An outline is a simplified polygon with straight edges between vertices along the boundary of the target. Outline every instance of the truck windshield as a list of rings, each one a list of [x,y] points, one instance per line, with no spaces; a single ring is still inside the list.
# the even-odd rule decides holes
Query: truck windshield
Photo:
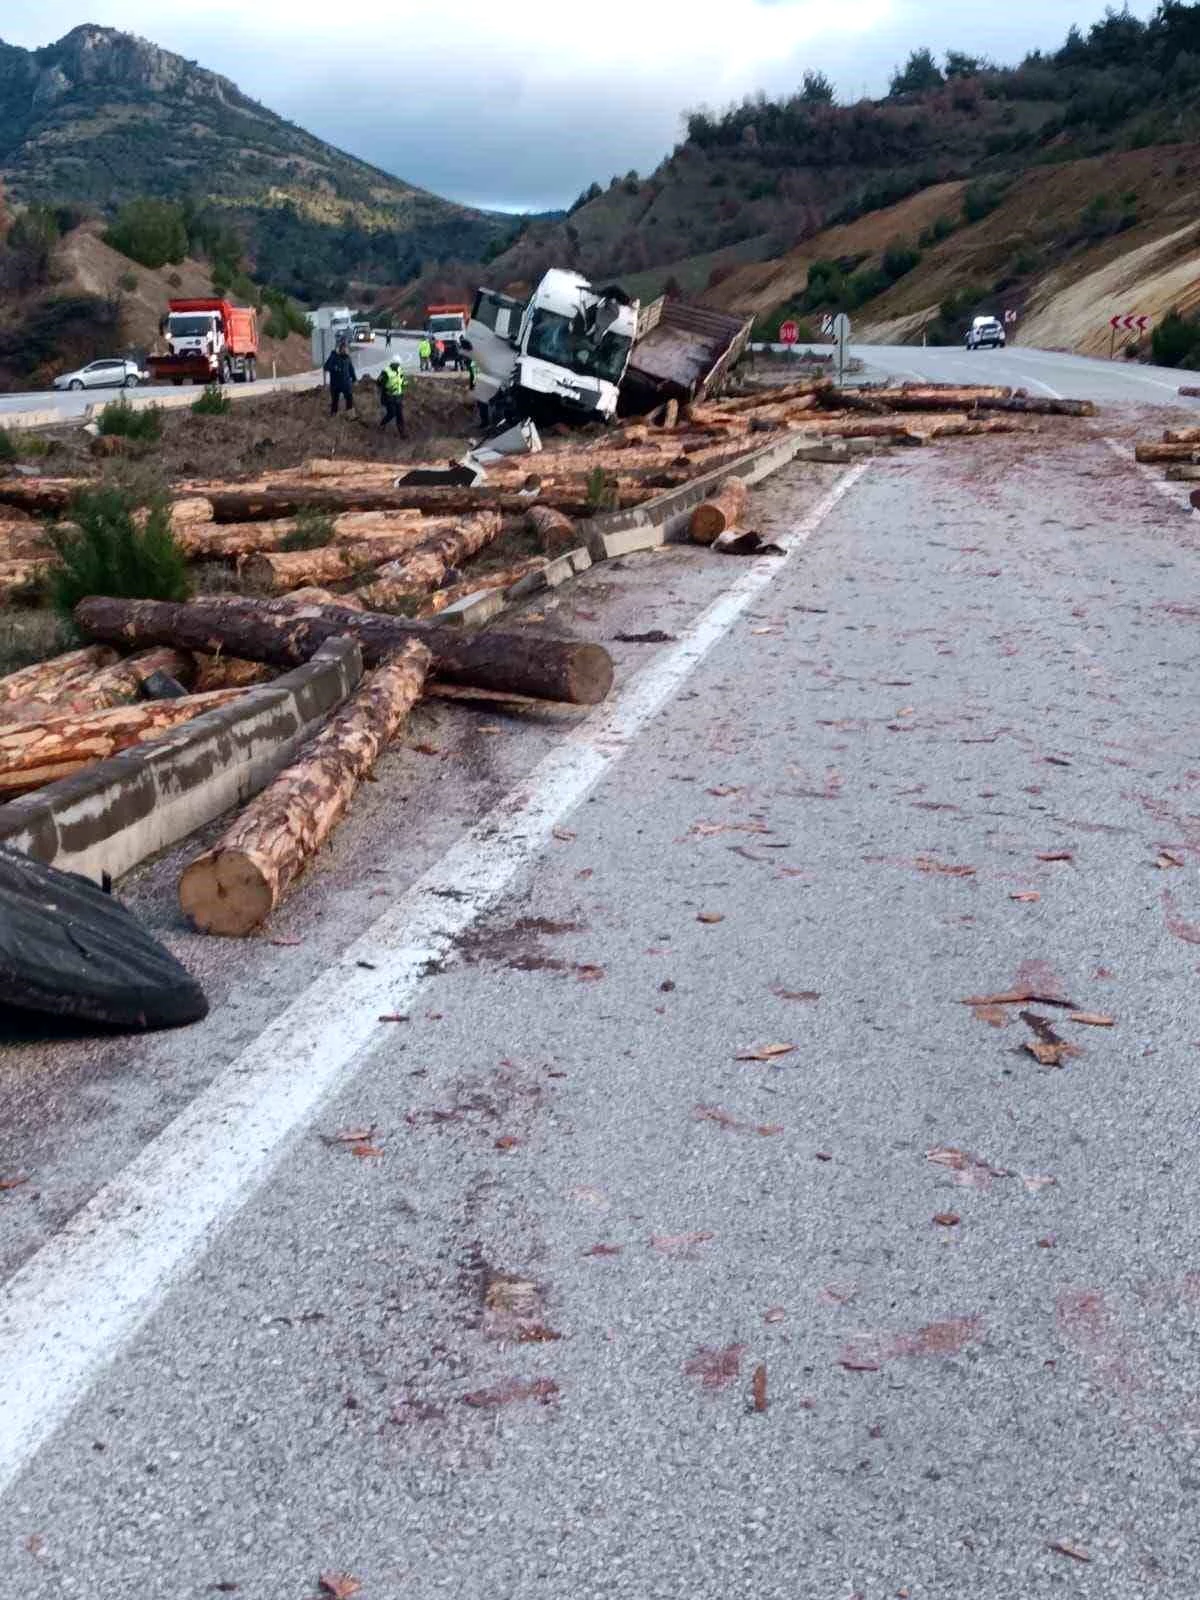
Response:
[[[429,332],[437,337],[446,334],[457,334],[463,332],[463,322],[461,316],[457,315],[433,316],[429,322]]]
[[[574,372],[617,384],[623,374],[631,344],[630,337],[609,331],[595,344],[585,335],[574,332],[569,317],[540,308],[535,313],[531,325],[527,349],[529,355],[563,366]]]
[[[182,315],[169,317],[169,332],[176,337],[202,337],[211,331],[214,325],[214,319],[207,315]]]

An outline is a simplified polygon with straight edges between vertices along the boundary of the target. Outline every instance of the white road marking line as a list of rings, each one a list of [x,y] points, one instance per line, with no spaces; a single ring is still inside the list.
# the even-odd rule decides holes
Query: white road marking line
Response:
[[[0,1289],[0,1493],[4,1492],[90,1387],[101,1369],[146,1320],[221,1229],[258,1189],[324,1100],[347,1083],[361,1055],[385,1038],[378,1017],[408,1010],[431,968],[452,954],[455,938],[493,906],[547,843],[553,827],[572,811],[816,530],[868,468],[865,463],[850,469],[783,541],[788,556],[756,559],[678,640],[632,679],[615,701],[591,714],[470,832],[460,840],[269,1026],[153,1141]]]

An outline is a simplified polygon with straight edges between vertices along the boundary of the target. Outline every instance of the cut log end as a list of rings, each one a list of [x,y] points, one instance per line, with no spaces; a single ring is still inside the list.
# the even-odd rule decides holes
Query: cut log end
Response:
[[[239,849],[223,850],[219,849],[193,861],[184,871],[179,886],[180,906],[185,915],[199,931],[230,937],[245,937],[265,922],[275,904],[270,882],[264,867],[251,853]]]
[[[717,493],[697,506],[693,512],[689,524],[689,538],[695,543],[711,545],[718,536],[739,523],[744,516],[748,490],[743,479],[732,477],[720,484]]]

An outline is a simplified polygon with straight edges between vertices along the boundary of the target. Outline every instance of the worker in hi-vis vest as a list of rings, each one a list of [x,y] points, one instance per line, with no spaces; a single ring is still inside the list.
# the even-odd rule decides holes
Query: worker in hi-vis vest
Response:
[[[399,362],[394,360],[382,373],[379,382],[381,400],[384,410],[380,426],[385,428],[391,420],[395,420],[398,433],[403,436],[405,432],[403,405],[403,397],[405,385],[405,377]]]
[[[432,353],[432,344],[428,337],[423,337],[419,344],[418,351],[421,371],[429,371]]]

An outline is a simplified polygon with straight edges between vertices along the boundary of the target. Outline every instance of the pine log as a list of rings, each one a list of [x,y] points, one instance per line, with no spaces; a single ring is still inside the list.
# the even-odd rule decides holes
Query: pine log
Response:
[[[197,652],[192,652],[194,679],[192,686],[195,693],[204,693],[226,688],[240,688],[249,687],[272,680],[277,675],[275,669],[266,664],[237,657]]]
[[[956,417],[933,423],[926,431],[929,438],[939,438],[955,436],[976,436],[998,434],[1025,433],[1036,431],[1037,424],[1027,424],[1016,417],[999,416],[986,418],[970,417],[966,418]]]
[[[1163,442],[1170,444],[1188,444],[1193,445],[1200,444],[1200,428],[1185,428],[1187,429],[1167,430],[1163,432]]]
[[[8,797],[35,789],[135,745],[149,741],[165,731],[230,701],[245,691],[233,689],[173,700],[153,701],[91,713],[50,717],[31,724],[12,723],[0,726],[0,793]]]
[[[34,695],[4,707],[1,721],[28,723],[73,716],[79,717],[137,702],[142,696],[142,686],[146,679],[161,671],[191,687],[196,674],[194,658],[167,647],[159,647],[138,654],[86,675],[50,694]]]
[[[191,526],[177,537],[185,552],[192,559],[236,558],[284,548],[298,531],[297,519],[290,517],[259,522],[224,524],[211,523]],[[331,543],[344,544],[364,542],[378,537],[387,538],[422,521],[422,513],[414,508],[386,512],[353,512],[331,517]]]
[[[0,708],[29,699],[51,700],[61,694],[66,694],[101,670],[110,666],[118,660],[117,652],[106,644],[92,644],[45,661],[36,663],[0,678]]]
[[[539,556],[503,569],[497,569],[436,591],[427,597],[417,609],[417,617],[435,617],[448,606],[462,599],[485,590],[506,589],[531,573],[542,569],[548,564],[545,556]]]
[[[329,590],[316,586],[309,585],[291,591],[272,604],[297,606],[326,605],[338,606],[362,612],[367,609],[361,600],[353,593],[336,594]]]
[[[581,540],[576,524],[563,513],[548,506],[532,506],[526,515],[526,522],[530,531],[536,535],[544,552],[548,555],[556,555],[578,546]]]
[[[0,561],[4,561],[53,556],[53,548],[41,524],[29,518],[11,520],[7,517],[0,520]]]
[[[360,591],[365,603],[374,609],[385,610],[406,601],[412,596],[436,588],[444,579],[448,569],[459,565],[493,541],[501,532],[502,520],[496,511],[485,511],[464,519],[456,526],[422,543],[404,558],[381,567],[374,582]]]
[[[53,558],[28,558],[0,562],[0,600],[36,595],[40,580],[55,563]]]
[[[270,594],[282,594],[299,587],[350,581],[365,576],[385,563],[424,548],[431,536],[419,522],[386,537],[380,536],[364,542],[344,545],[334,544],[314,549],[258,553],[247,557],[241,565],[241,573],[248,582]]]
[[[55,515],[65,510],[78,492],[92,485],[75,479],[35,478],[0,478],[0,504],[15,507],[37,515]]]
[[[713,496],[696,506],[689,521],[689,538],[695,543],[709,545],[723,532],[738,525],[744,516],[748,492],[745,480],[731,476],[722,482]]]
[[[1135,458],[1137,462],[1145,464],[1172,462],[1200,463],[1200,446],[1182,443],[1161,443],[1148,441],[1137,444],[1135,448]]]
[[[1020,414],[1068,416],[1078,418],[1091,417],[1097,415],[1097,407],[1093,401],[1062,398],[1034,397],[1015,395],[1009,398],[994,398],[986,394],[975,399],[974,404],[978,410],[1008,412]]]
[[[982,399],[1003,400],[1011,398],[1014,392],[1011,386],[946,384],[921,381],[914,382],[909,381],[886,391],[887,398],[892,401],[898,397],[913,398],[926,409],[934,409],[950,400],[956,408],[977,403]]]
[[[381,751],[392,740],[421,693],[430,658],[428,649],[413,639],[366,678],[329,724],[301,749],[294,763],[249,804],[214,848],[190,863],[180,879],[179,894],[182,911],[201,932],[243,937],[262,924],[341,821],[361,781],[370,773]]]
[[[1177,463],[1168,465],[1165,476],[1168,481],[1187,482],[1200,481],[1200,464]]]
[[[305,486],[300,488],[284,487],[251,491],[241,488],[212,492],[215,521],[222,523],[253,521],[293,516],[305,508],[338,512],[413,508],[432,514],[466,514],[480,510],[520,515],[530,508],[531,497],[486,488],[432,488],[421,486],[355,490]],[[574,516],[590,515],[586,496],[573,486],[560,491],[553,488],[539,492],[538,499]],[[622,498],[629,505],[639,504],[655,494],[654,488],[631,489]]]
[[[833,387],[826,378],[812,378],[758,391],[719,402],[719,409],[728,413],[752,412],[764,404],[770,405],[802,399],[810,396],[814,398],[823,391]]]
[[[161,644],[208,652],[219,651],[284,667],[302,664],[329,638],[343,634],[359,641],[367,665],[376,665],[409,638],[416,638],[431,648],[434,673],[452,683],[582,704],[600,703],[612,685],[613,665],[607,650],[596,644],[493,631],[466,634],[461,630],[337,606],[299,606],[287,600],[267,601],[208,597],[185,603],[91,597],[76,606],[75,623],[85,637],[130,648]]]

